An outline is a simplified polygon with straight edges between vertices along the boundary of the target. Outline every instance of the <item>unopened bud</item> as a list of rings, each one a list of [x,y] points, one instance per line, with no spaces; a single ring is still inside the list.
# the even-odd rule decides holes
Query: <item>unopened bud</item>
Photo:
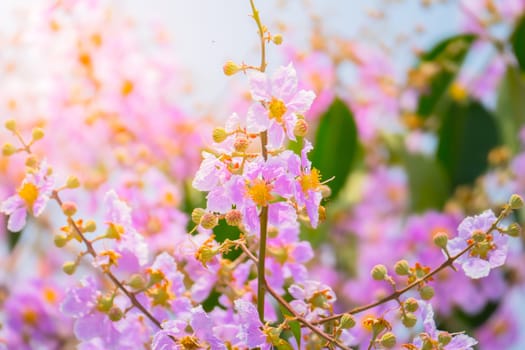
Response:
[[[383,280],[384,280],[387,275],[387,270],[385,266],[380,264],[375,266],[374,266],[371,272],[371,275],[373,279],[378,281]]]
[[[439,247],[439,248],[446,249],[448,241],[448,235],[444,232],[439,232],[434,235],[433,240],[434,244]]]
[[[201,217],[200,224],[201,226],[206,229],[212,229],[216,226],[218,225],[218,219],[216,215],[211,213],[206,213]]]
[[[409,263],[405,260],[401,260],[397,262],[396,263],[394,267],[396,274],[403,276],[408,275],[410,272],[410,268]]]
[[[116,322],[122,319],[124,315],[121,309],[117,307],[113,307],[109,310],[108,314],[108,318],[109,317],[111,321]]]
[[[16,131],[16,121],[12,119],[8,120],[7,120],[4,125],[7,130],[14,132]]]
[[[438,342],[444,346],[448,345],[451,341],[452,339],[452,335],[451,337],[450,333],[446,332],[442,331],[444,332],[440,332],[438,336]]]
[[[414,312],[418,310],[419,306],[419,305],[416,299],[411,297],[406,300],[405,300],[404,304],[403,304],[406,311],[410,312]]]
[[[199,224],[203,215],[205,214],[205,210],[201,208],[195,208],[192,212],[191,216],[192,222],[196,223],[194,224]]]
[[[17,151],[16,147],[9,143],[5,143],[7,144],[4,144],[2,150],[2,154],[5,156],[9,156],[13,155]]]
[[[133,274],[128,282],[128,285],[134,289],[141,289],[145,287],[146,287],[147,282],[145,278],[142,275],[138,274]]]
[[[239,210],[235,209],[234,210],[230,210],[225,216],[226,223],[231,226],[237,226],[241,224],[242,220],[242,214]]]
[[[281,45],[283,41],[283,38],[281,34],[277,34],[272,37],[272,42],[276,45]]]
[[[38,159],[35,156],[31,155],[26,159],[25,164],[26,166],[30,168],[34,168],[37,167],[38,163]]]
[[[420,295],[423,300],[430,300],[434,296],[435,292],[433,287],[427,285],[427,286],[422,287],[419,291]]]
[[[71,275],[75,272],[77,267],[77,263],[73,261],[68,261],[70,262],[65,262],[62,267],[62,269],[66,274]]]
[[[386,332],[379,340],[380,344],[384,347],[387,348],[393,348],[396,344],[396,339],[395,335],[391,332]]]
[[[233,61],[229,60],[223,65],[223,71],[226,76],[231,76],[237,73],[241,70],[241,67]]]
[[[249,145],[249,140],[245,137],[237,137],[234,143],[234,148],[237,152],[241,152],[241,153],[246,151]]]
[[[56,247],[60,248],[65,246],[69,240],[68,236],[63,234],[58,234],[54,236],[54,243]]]
[[[74,216],[77,211],[77,207],[75,203],[73,202],[64,202],[61,207],[64,214],[69,217]]]
[[[112,308],[113,304],[113,297],[109,295],[103,295],[98,298],[96,308],[97,306],[97,310],[105,313],[109,311]]]
[[[512,237],[519,237],[521,234],[521,226],[517,223],[513,223],[511,224],[510,224],[506,231],[507,234]]]
[[[321,194],[323,198],[327,198],[331,196],[332,192],[330,187],[326,185],[321,185],[320,188]]]
[[[353,328],[354,327],[356,323],[355,319],[352,315],[347,313],[342,316],[340,320],[340,327],[343,329]]]
[[[298,119],[294,127],[294,135],[298,137],[305,137],[308,131],[308,123],[303,119]]]
[[[66,182],[66,187],[70,189],[78,188],[80,185],[80,183],[77,177],[75,176],[69,176]]]
[[[85,232],[92,232],[96,231],[97,225],[96,227],[96,222],[92,220],[87,220],[83,227],[83,228]]]
[[[412,313],[405,313],[402,318],[402,322],[405,327],[410,328],[414,326],[417,322],[417,317]]]
[[[510,199],[509,202],[511,209],[515,210],[520,209],[523,207],[524,203],[523,198],[519,195],[517,194],[513,194]]]
[[[227,131],[224,128],[218,127],[213,130],[212,138],[213,137],[214,142],[219,143],[223,142],[227,137],[228,135]]]
[[[39,140],[43,138],[45,134],[42,128],[34,128],[32,131],[32,140],[35,141]]]

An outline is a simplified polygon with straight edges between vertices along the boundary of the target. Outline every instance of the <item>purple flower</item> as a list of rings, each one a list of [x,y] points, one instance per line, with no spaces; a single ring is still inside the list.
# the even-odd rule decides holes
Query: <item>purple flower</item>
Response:
[[[490,270],[503,265],[506,259],[508,248],[508,237],[502,234],[489,232],[493,224],[496,222],[497,218],[491,210],[488,210],[479,215],[465,218],[458,227],[458,237],[449,241],[447,247],[450,254],[455,255],[466,249],[467,246],[473,244],[471,250],[458,258],[456,262],[461,265],[466,275],[471,278],[475,279],[488,276]]]
[[[251,348],[261,347],[267,344],[265,335],[262,331],[262,325],[257,311],[252,303],[241,299],[235,300],[235,308],[240,318],[241,323],[239,332],[237,336],[243,344]]]
[[[54,183],[54,177],[49,174],[49,168],[45,160],[40,165],[38,170],[34,173],[28,173],[15,194],[0,203],[0,212],[9,215],[8,229],[13,232],[19,232],[25,225],[26,221],[27,211],[36,217],[42,213],[48,201],[53,189]]]

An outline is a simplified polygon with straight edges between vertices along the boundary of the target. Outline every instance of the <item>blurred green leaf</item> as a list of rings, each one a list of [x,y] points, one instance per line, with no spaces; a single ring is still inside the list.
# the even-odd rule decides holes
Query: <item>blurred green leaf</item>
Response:
[[[356,157],[358,148],[357,129],[352,112],[348,108],[345,103],[336,97],[326,113],[321,117],[315,139],[315,147],[312,153],[311,159],[314,167],[319,169],[324,179],[335,178],[328,183],[332,191],[332,198],[336,198],[343,187],[346,181]]]
[[[290,331],[296,340],[297,343],[300,349],[301,341],[301,326],[299,322],[295,320],[296,321],[289,321],[288,324],[290,328]],[[293,317],[293,316],[283,305],[279,304],[279,309],[284,319],[286,316]],[[288,332],[283,332],[286,333]]]
[[[446,95],[450,85],[454,80],[472,44],[477,36],[470,34],[464,34],[451,37],[440,42],[429,51],[422,56],[420,64],[431,63],[436,64],[439,70],[430,80],[428,91],[420,96],[418,103],[417,112],[419,117],[426,118],[435,113]]]
[[[238,227],[231,226],[227,224],[225,220],[220,220],[219,223],[213,230],[215,236],[215,240],[220,243],[224,242],[226,239],[235,240],[240,237],[240,231]],[[222,256],[230,260],[234,260],[243,252],[239,249],[234,249]]]
[[[411,207],[414,212],[423,212],[429,209],[441,209],[445,203],[450,193],[450,184],[446,173],[441,164],[432,158],[417,154],[404,154],[403,159],[408,178],[411,200]]]
[[[470,184],[487,169],[487,159],[489,151],[500,144],[500,132],[494,116],[477,101],[471,101],[464,103],[451,102],[444,114],[439,134],[439,141],[437,157],[447,172],[451,181],[452,189],[459,185]]]
[[[500,84],[497,103],[496,116],[502,132],[503,141],[512,151],[517,152],[519,148],[519,141],[515,133],[525,124],[525,76],[517,69],[509,66]]]
[[[517,23],[516,27],[511,37],[511,43],[516,57],[520,67],[522,71],[525,71],[525,16],[523,16]]]

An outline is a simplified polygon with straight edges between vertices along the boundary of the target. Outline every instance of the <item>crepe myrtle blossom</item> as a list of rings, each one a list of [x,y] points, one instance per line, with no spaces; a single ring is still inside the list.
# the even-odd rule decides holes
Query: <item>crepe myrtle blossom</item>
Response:
[[[247,126],[248,132],[257,133],[270,130],[277,134],[286,134],[290,140],[295,140],[294,128],[298,119],[298,115],[304,114],[310,107],[316,95],[312,91],[298,90],[298,83],[296,71],[291,63],[286,66],[280,66],[271,77],[261,72],[255,71],[249,74],[250,91],[253,99],[258,102],[252,105],[248,112],[247,119]]]
[[[479,215],[465,218],[460,224],[458,228],[458,236],[448,242],[447,246],[448,250],[451,255],[456,255],[462,251],[469,245],[474,244],[469,252],[460,256],[455,262],[461,265],[466,275],[471,278],[476,279],[488,276],[491,269],[501,266],[505,263],[508,249],[508,236],[495,232],[489,232],[497,218],[491,210],[488,210]]]
[[[19,232],[25,225],[28,211],[36,217],[42,213],[52,193],[55,180],[51,173],[51,168],[49,168],[45,159],[34,172],[28,172],[25,178],[15,194],[0,203],[0,212],[9,215],[8,225],[8,229],[13,232]]]
[[[291,285],[288,290],[289,292],[295,299],[290,302],[290,305],[300,314],[304,315],[307,319],[312,320],[316,319],[319,316],[325,316],[329,314],[333,304],[336,300],[336,295],[330,287],[320,282],[313,280],[308,280],[300,285],[296,284]]]
[[[420,307],[422,311],[424,331],[415,338],[412,344],[405,344],[404,348],[409,350],[430,349],[457,350],[471,350],[478,342],[473,338],[464,334],[451,334],[447,332],[437,330],[434,318],[434,312],[430,303],[420,302]]]

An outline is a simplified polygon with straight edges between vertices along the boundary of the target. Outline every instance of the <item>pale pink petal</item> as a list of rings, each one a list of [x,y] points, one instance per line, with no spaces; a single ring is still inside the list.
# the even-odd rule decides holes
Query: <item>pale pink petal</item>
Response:
[[[291,62],[286,66],[282,66],[278,68],[272,77],[272,95],[284,101],[288,106],[288,101],[292,98],[295,93],[297,89],[297,74]]]
[[[9,215],[8,225],[7,227],[9,231],[14,232],[18,232],[22,230],[26,223],[26,220],[27,212],[25,207],[21,207],[12,212],[10,216]]]
[[[249,80],[250,91],[254,100],[259,101],[264,100],[268,101],[271,100],[271,88],[268,81],[267,76],[263,73],[257,71],[253,71],[248,74]]]

